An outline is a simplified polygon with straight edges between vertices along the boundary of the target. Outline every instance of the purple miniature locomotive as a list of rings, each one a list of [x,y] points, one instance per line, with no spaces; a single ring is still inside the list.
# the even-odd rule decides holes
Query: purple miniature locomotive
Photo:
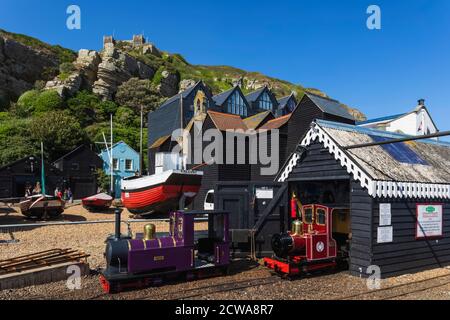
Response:
[[[157,237],[155,225],[151,224],[145,225],[143,234],[137,234],[136,238],[120,235],[120,210],[116,210],[116,231],[114,236],[107,239],[105,254],[107,265],[105,269],[101,271],[100,280],[104,290],[109,293],[116,292],[129,288],[137,288],[159,283],[165,280],[183,277],[187,280],[226,273],[229,265],[229,248],[228,213],[223,211],[175,211],[170,214],[170,229],[168,235]],[[194,231],[194,217],[208,215],[208,230],[199,236]]]

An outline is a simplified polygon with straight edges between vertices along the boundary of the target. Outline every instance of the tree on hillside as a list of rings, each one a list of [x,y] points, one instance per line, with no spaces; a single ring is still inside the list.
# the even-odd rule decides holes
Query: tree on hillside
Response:
[[[161,97],[158,91],[154,85],[148,80],[141,80],[137,78],[131,78],[131,79],[119,86],[115,98],[115,100],[118,104],[132,108],[138,113],[140,112],[140,108],[143,107],[145,112],[153,111],[160,105],[161,101]]]
[[[20,96],[15,107],[13,111],[17,116],[24,117],[34,114],[58,110],[63,108],[64,102],[57,92],[53,90],[31,90],[27,91]]]
[[[54,160],[82,144],[88,141],[85,133],[77,119],[69,114],[67,111],[57,111],[55,112],[44,113],[32,118],[30,125],[30,138],[37,143],[43,140],[45,149],[48,154],[50,159]]]

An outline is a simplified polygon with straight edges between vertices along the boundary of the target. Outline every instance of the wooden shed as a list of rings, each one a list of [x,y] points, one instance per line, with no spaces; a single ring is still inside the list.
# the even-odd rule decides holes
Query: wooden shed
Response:
[[[0,168],[0,198],[19,198],[25,196],[25,191],[27,186],[34,186],[37,182],[41,182],[41,158],[31,155],[21,159]],[[44,163],[46,183],[46,194],[53,194],[54,190],[57,186],[61,188],[64,183],[64,175],[60,170],[51,164],[45,161]]]
[[[429,268],[440,267],[450,264],[450,144],[433,140],[425,140],[391,143],[367,147],[351,148],[347,147],[374,142],[385,142],[389,140],[408,137],[404,135],[323,120],[316,120],[301,141],[280,172],[278,180],[288,182],[289,193],[296,192],[302,204],[319,203],[335,207],[347,208],[341,216],[333,218],[333,231],[337,233],[345,233],[349,240],[349,270],[354,275],[369,276],[368,266],[380,267],[381,277],[386,277],[415,272]]]
[[[97,193],[97,176],[96,169],[102,169],[103,165],[103,160],[89,147],[85,145],[81,145],[63,156],[57,160],[53,162],[53,165],[61,171],[65,177],[66,185],[63,187],[70,187],[74,197],[74,199],[80,199]]]

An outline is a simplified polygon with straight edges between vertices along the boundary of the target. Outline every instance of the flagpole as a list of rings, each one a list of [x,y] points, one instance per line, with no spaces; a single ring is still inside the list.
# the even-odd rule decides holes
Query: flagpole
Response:
[[[42,195],[46,196],[45,185],[45,176],[44,159],[43,143],[41,140],[41,189]]]

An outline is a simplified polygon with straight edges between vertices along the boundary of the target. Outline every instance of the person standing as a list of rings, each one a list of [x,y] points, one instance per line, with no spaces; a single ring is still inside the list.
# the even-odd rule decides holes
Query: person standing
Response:
[[[32,192],[32,195],[38,195],[42,193],[42,189],[41,188],[39,180],[37,183],[36,181],[36,184]]]
[[[70,188],[68,188],[67,191],[67,195],[69,202],[69,203],[73,203],[73,194]]]

